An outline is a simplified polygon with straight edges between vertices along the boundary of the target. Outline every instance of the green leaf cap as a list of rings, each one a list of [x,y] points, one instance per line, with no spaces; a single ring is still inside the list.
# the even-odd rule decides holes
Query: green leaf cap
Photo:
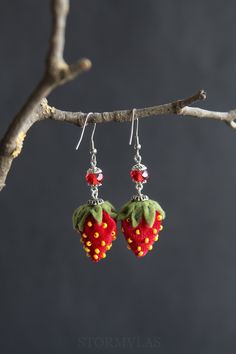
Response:
[[[138,226],[141,221],[143,216],[149,227],[152,227],[154,223],[155,219],[156,212],[159,212],[162,216],[164,220],[165,216],[165,212],[164,211],[159,204],[159,203],[153,200],[137,201],[133,201],[131,200],[122,207],[120,212],[118,215],[118,220],[123,220],[127,218],[130,218],[132,226],[134,228]]]
[[[111,217],[115,219],[117,216],[117,214],[113,205],[108,201],[104,201],[102,204],[96,205],[90,205],[88,204],[82,205],[75,210],[73,214],[72,220],[74,229],[78,230],[82,232],[86,218],[91,214],[96,221],[99,225],[102,223],[103,213],[103,211],[106,211]]]

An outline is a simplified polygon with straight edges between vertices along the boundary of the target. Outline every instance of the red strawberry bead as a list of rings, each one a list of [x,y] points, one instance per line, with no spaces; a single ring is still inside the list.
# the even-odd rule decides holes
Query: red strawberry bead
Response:
[[[112,241],[116,239],[117,231],[117,226],[115,220],[105,211],[103,212],[102,224],[98,224],[91,214],[86,218],[83,229],[81,233],[82,237],[82,241],[84,245],[84,249],[89,257],[90,257],[92,261],[97,262],[102,259],[106,257],[106,253],[112,246]]]
[[[106,257],[106,253],[112,246],[112,241],[116,239],[117,231],[116,217],[117,215],[113,206],[107,201],[103,202],[103,203],[95,205],[86,204],[76,209],[73,215],[73,225],[75,230],[81,232],[81,241],[88,256],[92,261],[97,262],[102,259]]]
[[[148,225],[143,217],[141,221],[137,227],[133,228],[130,218],[127,218],[121,222],[122,224],[122,230],[128,243],[128,247],[133,251],[136,256],[141,257],[145,256],[148,252],[148,251],[152,250],[154,242],[158,240],[159,236],[158,233],[163,229],[162,224],[162,217],[160,213],[156,212],[155,220],[152,227]]]
[[[154,242],[158,241],[159,236],[159,232],[163,229],[162,222],[165,217],[165,213],[159,204],[155,201],[147,199],[148,200],[132,200],[124,205],[121,210],[118,216],[118,219],[121,220],[122,227],[122,231],[125,237],[128,244],[128,248],[132,250],[136,256],[141,257],[145,256],[153,247]]]

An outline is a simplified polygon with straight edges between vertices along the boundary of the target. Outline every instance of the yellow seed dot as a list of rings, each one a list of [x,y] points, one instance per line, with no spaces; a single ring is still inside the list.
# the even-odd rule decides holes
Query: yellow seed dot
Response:
[[[136,235],[140,235],[140,230],[138,229],[135,231]]]
[[[141,246],[138,246],[137,249],[139,251],[143,250],[142,249]]]
[[[145,238],[145,242],[146,244],[149,243],[149,238]]]
[[[148,248],[149,251],[153,249],[153,246],[151,244]]]
[[[163,229],[163,225],[160,225],[160,227],[159,231],[162,231]]]
[[[101,253],[100,252],[100,251],[97,247],[95,250],[96,255],[97,254]]]
[[[156,241],[158,241],[159,237],[159,235],[158,235],[153,239]]]
[[[130,238],[129,237],[127,241],[129,244],[133,242],[134,241]]]
[[[107,223],[103,223],[103,228],[107,228],[108,224],[107,226]]]
[[[153,234],[155,235],[159,232],[158,231],[155,227],[153,230]]]
[[[112,244],[108,245],[106,247],[107,250],[110,250],[112,246]]]
[[[128,218],[127,217],[126,222],[130,222],[130,218]]]
[[[86,244],[87,246],[91,246],[92,245],[91,241],[87,241]]]
[[[84,249],[86,252],[90,252],[90,249],[86,247],[84,247]]]
[[[83,238],[87,238],[87,236],[84,232],[82,235]]]
[[[102,258],[106,258],[106,254],[104,252],[102,255]]]
[[[162,214],[161,216],[160,213],[157,217],[158,222],[159,221],[163,220]]]
[[[127,249],[130,250],[131,249],[130,245],[127,245]]]
[[[95,238],[98,238],[99,237],[99,233],[97,232],[95,232],[94,235]]]
[[[83,243],[83,238],[80,238],[80,242]]]
[[[138,254],[138,256],[142,256],[143,255],[143,251],[140,251]]]
[[[87,227],[92,227],[92,222],[90,221],[88,221],[87,225],[89,226]]]
[[[106,244],[106,242],[105,241],[101,241],[101,246],[105,246]]]
[[[97,254],[93,255],[93,258],[96,260],[99,258]]]
[[[85,256],[90,257],[90,254],[88,253],[85,254],[87,255]]]
[[[114,231],[112,231],[111,235],[114,236],[116,235],[116,232]]]

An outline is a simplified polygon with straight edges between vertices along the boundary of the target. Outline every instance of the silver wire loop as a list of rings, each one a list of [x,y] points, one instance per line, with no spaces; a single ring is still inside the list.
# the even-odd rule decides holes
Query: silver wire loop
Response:
[[[98,188],[95,186],[91,186],[91,195],[93,199],[97,199],[98,197]]]
[[[93,112],[89,112],[86,117],[82,130],[81,135],[76,147],[76,149],[77,151],[82,141],[84,135],[85,129],[87,125],[88,118],[93,114]],[[95,122],[91,138],[91,146],[93,143],[93,147],[94,145],[93,138],[96,127],[96,123]]]

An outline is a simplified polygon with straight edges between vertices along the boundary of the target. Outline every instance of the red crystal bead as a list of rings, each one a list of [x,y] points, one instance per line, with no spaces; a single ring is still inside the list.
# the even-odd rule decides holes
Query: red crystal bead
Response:
[[[99,174],[93,173],[88,173],[86,176],[86,180],[89,185],[93,185],[95,186],[101,184],[102,184],[104,178],[102,173],[97,173]]]
[[[136,182],[141,182],[141,183],[145,182],[148,178],[149,177],[148,174],[147,170],[131,170],[130,175],[133,181]]]

